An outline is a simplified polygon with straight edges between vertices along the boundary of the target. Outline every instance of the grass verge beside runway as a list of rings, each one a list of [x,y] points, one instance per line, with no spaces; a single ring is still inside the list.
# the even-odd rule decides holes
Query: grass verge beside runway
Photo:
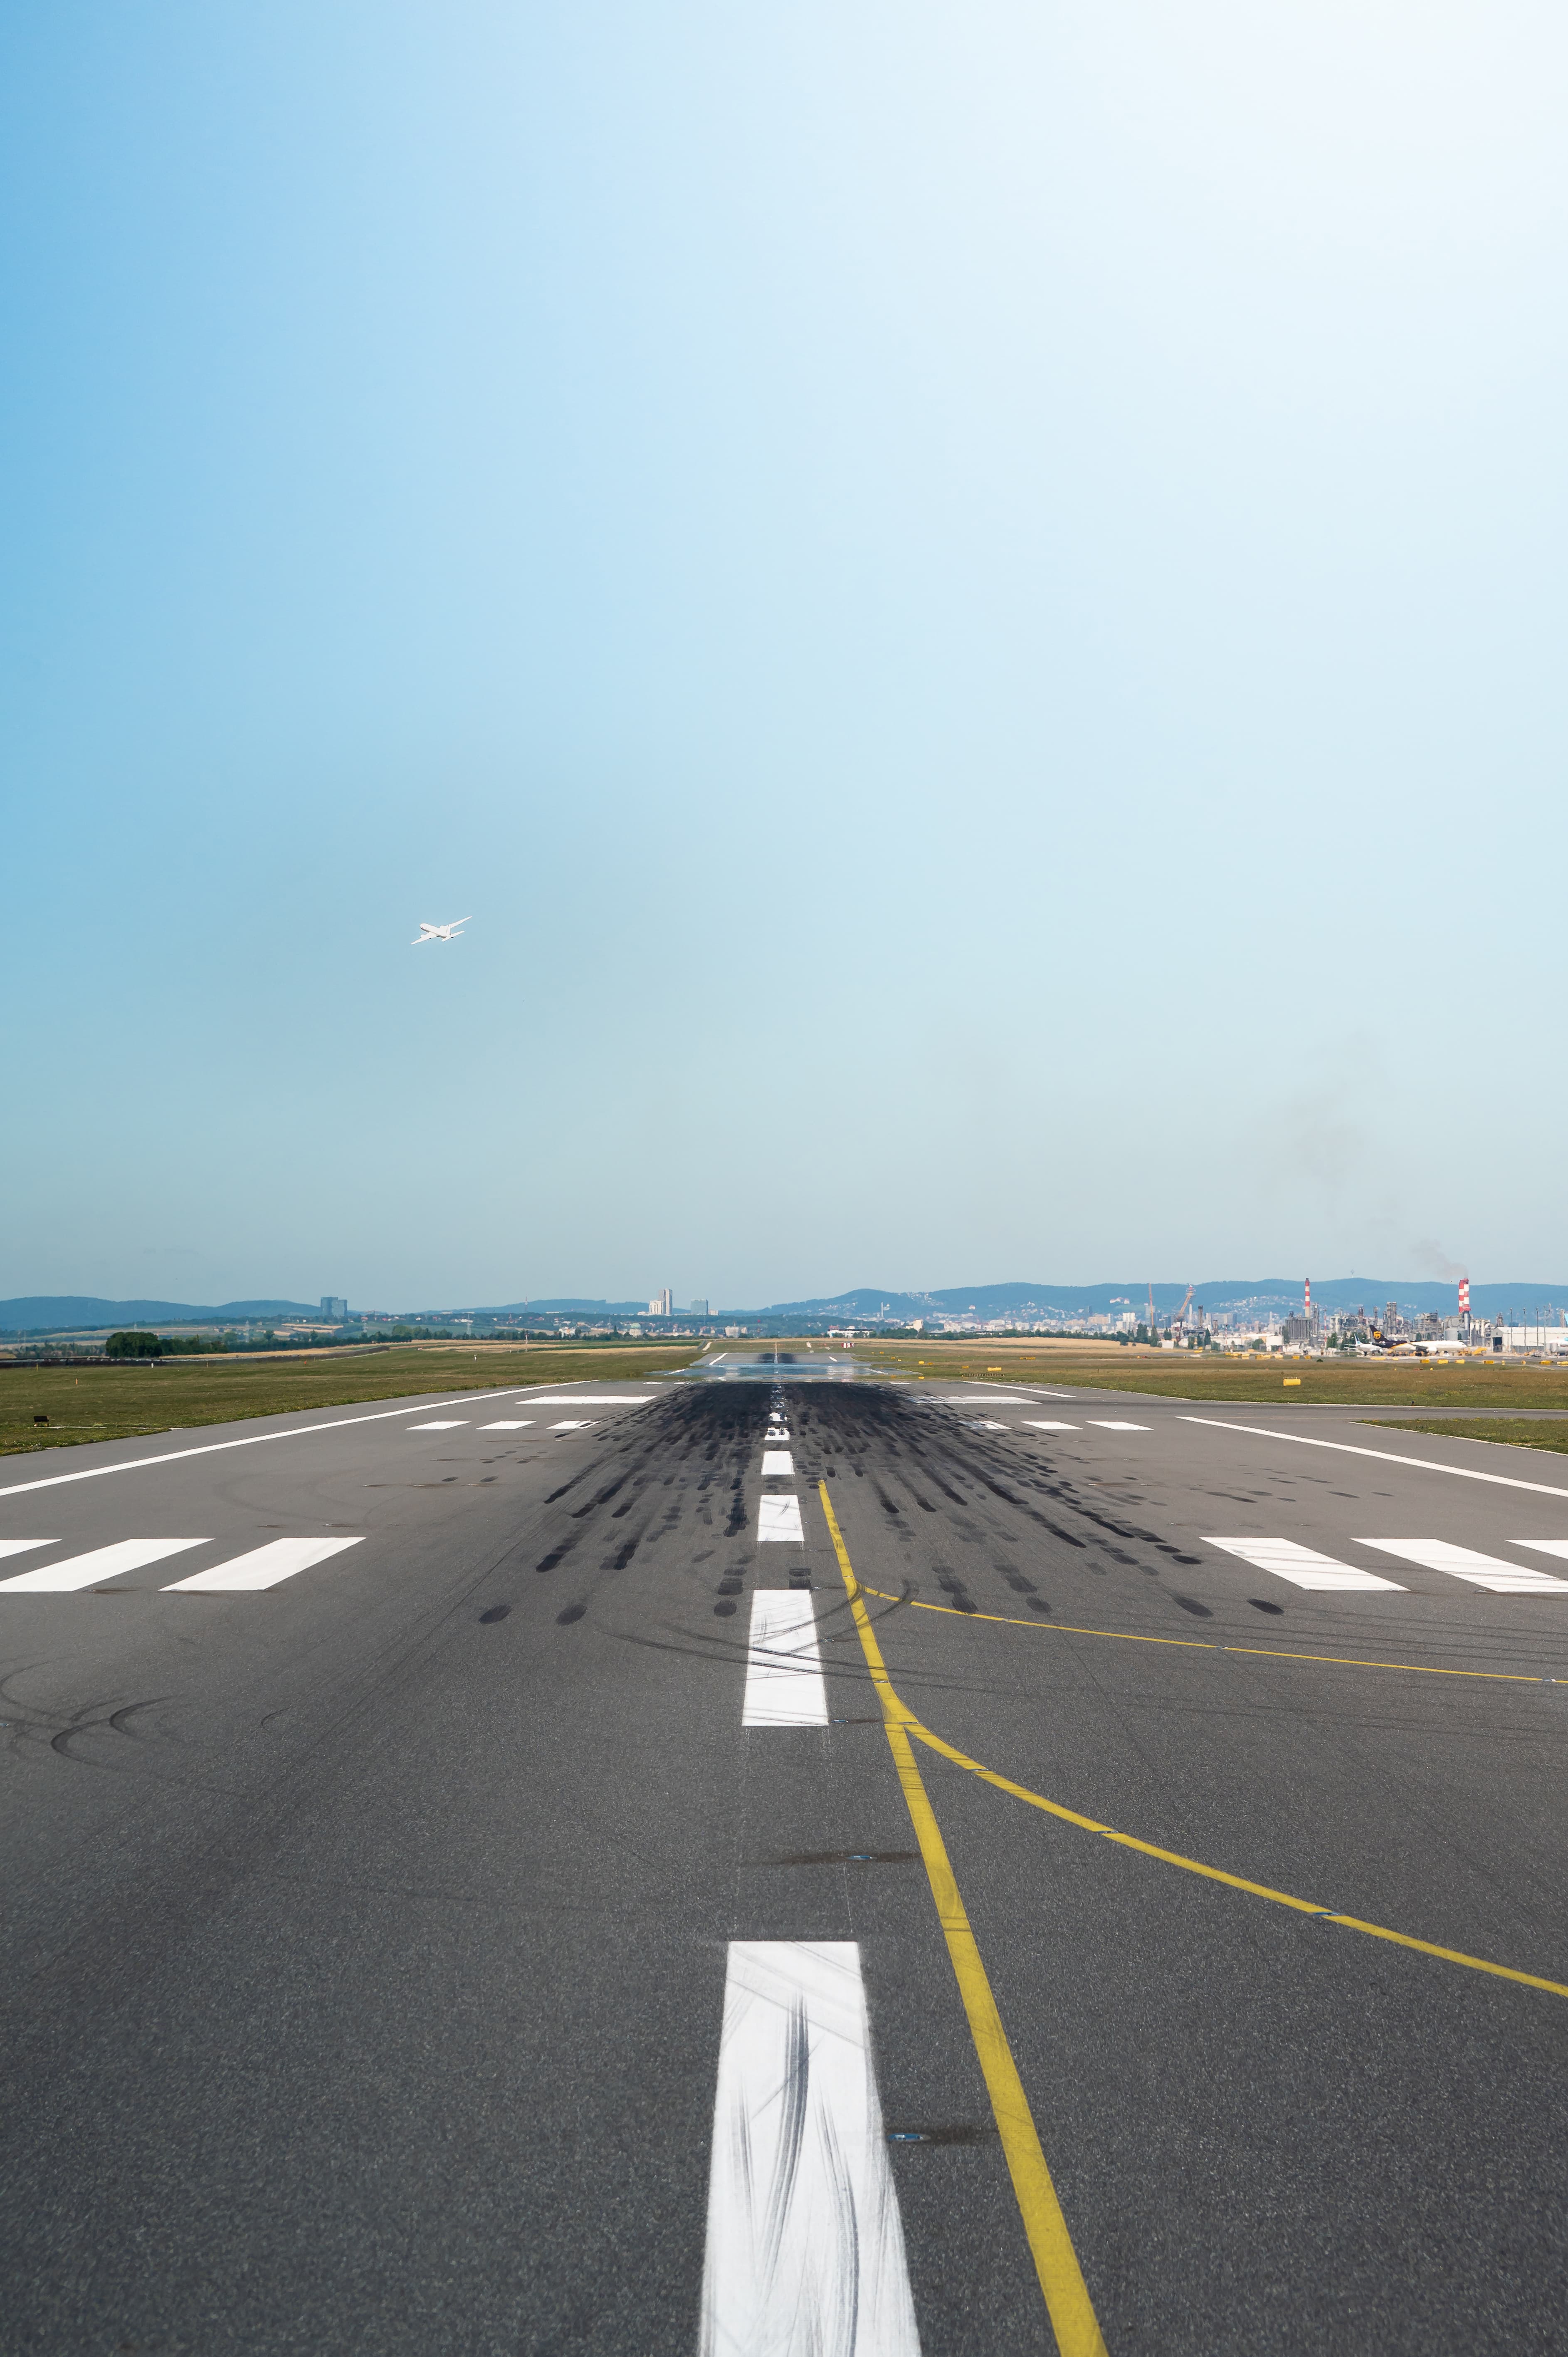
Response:
[[[375,1400],[594,1379],[614,1381],[674,1372],[699,1357],[702,1345],[585,1351],[569,1345],[479,1344],[462,1347],[414,1344],[373,1354],[285,1359],[195,1357],[163,1361],[81,1367],[0,1366],[0,1456]]]
[[[1441,1420],[1401,1419],[1396,1425],[1380,1421],[1379,1429],[1428,1433],[1446,1438],[1457,1437],[1568,1453],[1568,1422],[1498,1417],[1446,1417]]]
[[[1568,1368],[1464,1362],[1358,1361],[1345,1365],[1316,1360],[1238,1359],[1209,1353],[1163,1353],[1115,1346],[1013,1345],[957,1349],[930,1344],[879,1344],[856,1341],[856,1357],[899,1373],[938,1383],[981,1382],[1093,1388],[1204,1402],[1255,1402],[1285,1408],[1312,1403],[1347,1406],[1471,1407],[1488,1410],[1568,1409]],[[1463,1424],[1444,1422],[1442,1431],[1464,1431]],[[1514,1437],[1486,1432],[1477,1437]]]

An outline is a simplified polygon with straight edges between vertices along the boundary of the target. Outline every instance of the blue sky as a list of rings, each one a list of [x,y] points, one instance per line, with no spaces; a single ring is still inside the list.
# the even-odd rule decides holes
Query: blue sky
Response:
[[[0,1291],[446,1302],[673,1290],[737,1303],[842,1288],[1252,1269],[1561,1275],[1556,1175],[1568,1137],[1552,1050],[1562,994],[1567,27],[1546,6],[1042,5],[56,5],[0,24],[5,942],[13,1135]],[[462,948],[412,952],[415,920],[467,914]]]

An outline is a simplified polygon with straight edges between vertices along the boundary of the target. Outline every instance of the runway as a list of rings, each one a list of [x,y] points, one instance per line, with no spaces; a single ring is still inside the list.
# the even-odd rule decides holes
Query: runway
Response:
[[[693,1378],[433,1398],[13,1458],[0,1469],[1,1987],[8,2059],[0,2347],[7,2352],[663,2352],[741,2357],[1554,2350],[1568,2344],[1568,1914],[1561,1855],[1568,1707],[1568,1467],[1551,1456],[1299,1412],[1002,1384],[894,1384],[846,1362],[728,1355]]]

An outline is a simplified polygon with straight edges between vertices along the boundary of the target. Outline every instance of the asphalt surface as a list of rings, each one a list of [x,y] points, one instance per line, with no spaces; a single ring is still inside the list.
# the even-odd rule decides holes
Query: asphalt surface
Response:
[[[1,1583],[127,1540],[200,1543],[69,1592],[0,1585],[0,1992],[7,2050],[0,2347],[10,2352],[789,2352],[866,2357],[911,2345],[849,2308],[714,2317],[712,2286],[739,2266],[715,2190],[735,2155],[714,2126],[727,1984],[740,1943],[827,1944],[864,1977],[876,2155],[926,2352],[1047,2352],[1058,2343],[820,1491],[824,1486],[894,1690],[922,1725],[967,1759],[1091,1822],[1322,1910],[1307,1914],[1054,1817],[918,1741],[918,1764],[1099,2327],[1112,2353],[1568,2349],[1568,1997],[1479,1967],[1568,1982],[1563,1749],[1568,1734],[1568,1591],[1498,1592],[1366,1543],[1440,1541],[1553,1579],[1568,1564],[1520,1542],[1568,1539],[1568,1462],[1337,1415],[971,1384],[907,1386],[731,1359],[711,1378],[351,1409],[5,1460],[0,1501]],[[743,1725],[753,1595],[808,1596],[824,1674],[825,1725]],[[172,1586],[287,1538],[355,1542],[262,1590]],[[1285,1538],[1389,1587],[1306,1590],[1214,1543]],[[759,1544],[764,1501],[792,1496],[803,1538]],[[1346,1917],[1455,1953],[1458,1962],[1371,1935]],[[784,1431],[789,1473],[762,1474],[768,1432]]]

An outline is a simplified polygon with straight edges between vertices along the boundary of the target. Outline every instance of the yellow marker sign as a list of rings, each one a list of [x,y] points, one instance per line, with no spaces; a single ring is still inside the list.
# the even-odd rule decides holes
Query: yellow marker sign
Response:
[[[1292,1378],[1283,1378],[1283,1387],[1300,1386],[1302,1379],[1298,1377]]]

